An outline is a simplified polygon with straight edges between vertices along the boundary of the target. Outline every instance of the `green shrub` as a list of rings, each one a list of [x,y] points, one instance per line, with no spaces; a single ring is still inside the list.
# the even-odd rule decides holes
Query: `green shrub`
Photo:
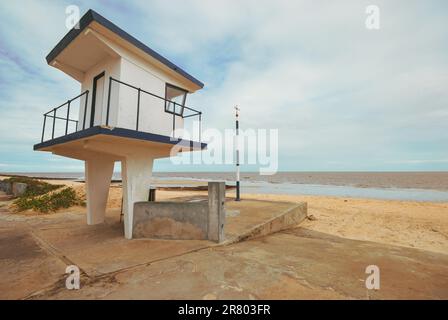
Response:
[[[22,196],[14,201],[14,205],[16,205],[18,211],[22,211],[30,209],[44,213],[47,213],[51,211],[55,211],[62,208],[68,208],[72,206],[79,205],[85,205],[84,201],[78,197],[74,189],[70,187],[68,187],[58,191],[54,192],[50,194],[46,194],[39,196],[32,196],[26,197]]]
[[[32,210],[44,213],[55,211],[62,208],[68,208],[77,205],[85,205],[84,201],[78,197],[74,189],[70,187],[67,187],[60,190],[65,185],[59,185],[51,184],[35,179],[27,177],[12,177],[5,180],[12,183],[16,182],[25,183],[28,185],[25,193],[16,199],[13,203],[18,211],[22,211],[32,209]]]
[[[20,198],[25,198],[38,196],[43,195],[49,192],[63,187],[63,185],[59,185],[51,184],[35,179],[27,177],[13,177],[3,180],[12,183],[16,182],[28,184],[25,193]]]

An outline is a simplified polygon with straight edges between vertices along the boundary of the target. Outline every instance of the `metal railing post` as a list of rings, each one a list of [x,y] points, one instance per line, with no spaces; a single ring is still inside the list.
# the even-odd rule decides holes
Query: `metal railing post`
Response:
[[[201,120],[202,122],[202,112],[200,112],[199,115],[199,138],[200,148],[202,148],[202,142],[201,137],[202,125]]]
[[[56,116],[56,107],[53,111],[53,122],[52,135],[52,139],[54,139],[55,124]]]
[[[136,127],[136,131],[138,131],[139,125],[139,116],[140,102],[140,98],[141,90],[142,89],[138,88],[138,92],[137,107],[137,112]]]
[[[173,138],[175,138],[175,107],[176,107],[174,103],[174,107],[173,111],[174,109],[173,116]]]
[[[70,114],[70,105],[71,101],[69,99],[68,101],[67,109],[67,113],[66,124],[65,135],[67,135],[68,131],[69,118]]]
[[[112,77],[110,77],[109,80],[109,85],[108,98],[107,105],[106,122],[106,126],[110,125],[109,124],[109,119],[110,105],[111,89],[112,81]],[[93,99],[95,98],[94,96]]]
[[[42,143],[44,139],[45,129],[46,123],[46,119],[47,115],[45,113],[44,115],[44,120],[43,124],[42,135],[41,141]]]
[[[85,129],[85,125],[86,117],[87,110],[88,100],[89,92],[87,89],[86,94],[84,110],[83,123],[83,130]]]

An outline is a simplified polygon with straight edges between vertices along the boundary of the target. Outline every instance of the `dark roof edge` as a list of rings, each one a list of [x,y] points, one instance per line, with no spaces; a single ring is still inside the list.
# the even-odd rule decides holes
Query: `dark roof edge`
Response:
[[[82,17],[79,22],[79,29],[72,28],[51,51],[46,58],[48,65],[52,61],[93,21],[95,21],[124,39],[174,71],[202,88],[204,87],[204,84],[173,63],[150,48],[123,30],[113,23],[91,9],[89,9]]]

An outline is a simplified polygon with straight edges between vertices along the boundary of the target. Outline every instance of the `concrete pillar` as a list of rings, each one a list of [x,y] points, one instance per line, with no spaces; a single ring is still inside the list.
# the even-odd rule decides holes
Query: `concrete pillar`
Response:
[[[208,239],[214,241],[222,242],[225,238],[224,232],[225,220],[225,182],[208,182],[208,201],[209,205],[208,222]]]
[[[132,238],[133,215],[134,203],[140,201],[147,201],[149,189],[152,177],[153,157],[147,154],[136,155],[128,156],[121,162],[122,166],[122,178],[124,225],[125,238],[130,239]]]
[[[87,224],[92,225],[104,222],[104,219],[106,208],[110,185],[114,167],[114,160],[109,158],[100,157],[91,159],[85,161],[86,194],[87,196]]]

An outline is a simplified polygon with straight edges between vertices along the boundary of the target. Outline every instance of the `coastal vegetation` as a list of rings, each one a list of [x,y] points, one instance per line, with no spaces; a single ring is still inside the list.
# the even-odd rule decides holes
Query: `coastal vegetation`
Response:
[[[39,180],[27,177],[14,177],[4,180],[12,183],[15,182],[25,183],[27,186],[25,193],[18,197],[13,203],[13,205],[18,212],[27,210],[31,210],[43,213],[53,212],[63,208],[67,208],[78,205],[84,206],[85,202],[82,196],[79,196],[73,188],[59,184],[52,184]]]

